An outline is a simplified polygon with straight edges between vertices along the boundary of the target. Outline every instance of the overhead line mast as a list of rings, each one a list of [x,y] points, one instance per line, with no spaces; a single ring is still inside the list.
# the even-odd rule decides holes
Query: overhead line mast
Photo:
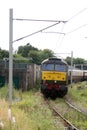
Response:
[[[9,106],[13,105],[12,104],[12,91],[13,77],[13,9],[10,9],[9,12]]]

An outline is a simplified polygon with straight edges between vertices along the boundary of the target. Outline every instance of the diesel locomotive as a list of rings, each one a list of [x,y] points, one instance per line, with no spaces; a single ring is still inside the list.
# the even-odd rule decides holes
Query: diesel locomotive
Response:
[[[58,97],[62,97],[66,95],[68,90],[67,86],[68,82],[68,64],[61,58],[60,58],[53,57],[49,58],[45,60],[41,63],[41,91],[44,95],[44,96],[48,98],[49,97],[54,98]]]

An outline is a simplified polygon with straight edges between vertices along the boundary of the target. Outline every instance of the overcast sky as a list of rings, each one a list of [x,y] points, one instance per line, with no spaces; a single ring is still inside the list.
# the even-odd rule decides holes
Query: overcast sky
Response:
[[[73,55],[75,58],[80,57],[78,58],[83,58],[87,60],[87,33],[87,0],[2,0],[0,3],[0,48],[2,49],[9,50],[9,9],[13,7],[13,18],[16,19],[29,19],[48,20],[67,21],[66,23],[61,22],[58,24],[50,28],[31,36],[17,42],[13,43],[13,49],[14,51],[18,49],[18,46],[23,45],[27,45],[25,44],[29,43],[33,46],[38,48],[39,49],[50,49],[55,53],[63,57],[68,56],[70,56],[71,52],[72,51],[73,51]],[[56,23],[58,22],[45,22],[25,21],[13,20],[13,41],[17,39],[28,35],[43,29],[47,27]]]

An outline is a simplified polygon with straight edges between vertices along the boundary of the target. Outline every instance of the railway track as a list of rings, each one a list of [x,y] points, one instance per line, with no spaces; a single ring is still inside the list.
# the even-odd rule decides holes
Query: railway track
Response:
[[[53,110],[53,112],[55,112],[63,121],[64,126],[66,129],[64,130],[80,130],[75,126],[68,120],[58,111],[58,108],[54,107],[50,104],[48,100],[46,100],[46,101],[49,106],[49,108]]]
[[[63,130],[86,130],[87,128],[87,122],[86,124],[87,118],[87,113],[81,110],[75,106],[70,103],[71,102],[64,99],[59,99],[57,100],[46,100],[47,104],[48,104],[50,109],[52,109],[53,113],[54,111],[54,116],[55,116],[58,115],[61,119],[61,123],[64,124],[64,128],[66,128]],[[55,114],[56,112],[56,115]]]
[[[56,111],[56,108],[53,107],[53,109],[52,107],[53,111],[57,113],[63,120],[67,126],[67,129],[72,130],[80,130],[76,127],[69,121],[62,116],[63,115],[59,113],[57,109]]]
[[[71,104],[68,100],[64,99],[64,101],[65,101],[67,105],[70,105],[68,106],[74,109],[80,113],[86,116],[87,116],[87,112],[81,110],[75,106]]]

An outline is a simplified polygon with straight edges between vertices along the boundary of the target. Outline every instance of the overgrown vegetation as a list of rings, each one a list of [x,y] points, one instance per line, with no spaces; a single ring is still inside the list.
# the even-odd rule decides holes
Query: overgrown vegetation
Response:
[[[77,106],[77,108],[81,109],[83,112],[87,112],[87,81],[83,81],[85,82],[81,82],[74,84],[73,83],[71,88],[69,85],[69,90],[68,94],[70,98],[70,100],[71,100],[73,104]],[[75,119],[75,124],[80,128],[83,130],[86,130],[87,128],[87,121],[86,123],[87,119],[87,115],[81,115],[81,114],[77,112],[77,114],[73,113],[72,114],[74,118],[72,119]]]
[[[4,130],[58,130],[63,130],[63,127],[60,123],[58,126],[55,124],[55,120],[53,116],[52,117],[52,112],[49,108],[42,96],[40,92],[39,91],[31,90],[28,92],[26,92],[22,93],[22,96],[19,95],[21,95],[19,91],[13,89],[13,100],[11,108],[9,108],[8,95],[8,89],[6,85],[5,87],[1,88],[0,91],[0,98],[1,96],[0,103],[0,119],[4,124]],[[9,120],[8,114],[8,110],[11,109],[11,119]],[[2,130],[1,128],[0,130]],[[19,99],[21,100],[18,100]]]
[[[85,115],[80,113],[81,112],[77,112],[76,110],[74,110],[66,104],[63,98],[58,98],[54,101],[50,100],[51,105],[55,107],[55,108],[59,110],[57,111],[61,113],[59,114],[61,114],[74,125],[80,130],[86,130],[87,128],[87,82],[85,81],[86,82],[73,83],[71,87],[71,85],[69,85],[68,90],[68,94],[66,96],[67,100],[69,100],[69,101],[72,105],[77,106],[75,107],[81,110],[85,113],[86,111],[86,114]]]
[[[11,107],[9,107],[9,103],[8,98],[9,98],[8,91],[8,87],[7,85],[1,88],[0,89],[0,123],[1,125],[1,121],[4,125],[3,129],[0,125],[0,130],[64,130],[64,128],[63,124],[59,123],[61,122],[60,119],[53,115],[52,111],[50,110],[43,97],[39,91],[39,89],[31,89],[27,92],[21,93],[23,92],[13,89],[13,101]],[[64,116],[64,117],[71,121],[74,125],[78,126],[79,129],[86,130],[87,128],[87,116],[85,116],[66,107],[68,106],[65,104],[63,99],[57,98],[55,101],[49,100],[53,105],[56,104],[56,109],[58,105],[58,109]],[[68,95],[66,96],[69,96],[69,100],[70,100],[77,105],[80,109],[85,110],[87,111],[87,82],[81,82],[74,84],[72,84],[72,88],[70,85],[69,88]],[[8,110],[10,109],[11,111],[11,117],[9,120]]]
[[[71,86],[67,87],[69,88],[68,91],[69,89],[68,93],[72,99],[78,102],[80,102],[78,103],[87,108],[87,81],[83,81],[85,82],[81,82],[74,84],[73,83],[71,88]]]

